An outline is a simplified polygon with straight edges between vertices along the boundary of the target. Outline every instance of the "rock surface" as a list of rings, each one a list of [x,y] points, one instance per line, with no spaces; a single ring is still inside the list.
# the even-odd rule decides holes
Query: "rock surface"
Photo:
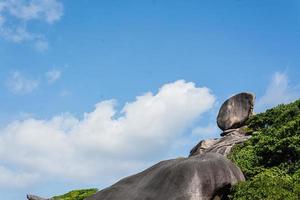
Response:
[[[27,195],[27,199],[30,200],[53,200],[53,198],[48,199],[33,195]]]
[[[159,200],[208,200],[220,198],[231,185],[244,180],[244,177],[239,168],[223,156],[217,153],[208,153],[186,158],[182,158],[164,161],[157,164],[138,174],[125,178],[108,188],[100,191],[90,197],[86,198],[86,200]]]
[[[253,114],[253,110],[255,97],[252,93],[240,93],[230,98],[223,103],[219,111],[217,118],[217,123],[220,129],[225,130],[231,129],[238,128],[242,127],[247,119]]]
[[[244,142],[251,137],[248,133],[249,132],[244,131],[244,128],[241,128],[237,129],[231,129],[230,132],[227,132],[224,137],[217,139],[202,140],[190,151],[190,155],[188,156],[194,156],[200,154],[209,153],[213,152],[214,153],[218,153],[224,156],[226,156],[230,153],[233,146]]]

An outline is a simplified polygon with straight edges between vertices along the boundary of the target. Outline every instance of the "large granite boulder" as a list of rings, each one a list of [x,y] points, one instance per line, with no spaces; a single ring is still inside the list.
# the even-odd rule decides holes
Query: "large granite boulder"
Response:
[[[110,187],[100,191],[90,197],[86,198],[86,200],[166,200],[202,200],[221,199],[226,193],[232,185],[244,180],[244,177],[239,168],[223,156],[217,153],[207,153],[186,158],[181,158],[163,161],[155,165],[140,173],[123,179]]]
[[[223,103],[219,111],[217,118],[217,123],[220,129],[225,130],[231,129],[238,128],[242,127],[247,119],[253,114],[253,110],[255,97],[253,94],[244,92],[231,97]]]
[[[200,154],[209,153],[213,152],[214,153],[218,153],[224,156],[228,156],[231,151],[232,147],[237,144],[243,143],[251,137],[251,132],[247,131],[246,132],[247,127],[240,127],[242,128],[234,129],[230,129],[225,132],[225,135],[223,131],[224,137],[215,139],[209,139],[200,141],[190,152],[190,156],[194,156]]]

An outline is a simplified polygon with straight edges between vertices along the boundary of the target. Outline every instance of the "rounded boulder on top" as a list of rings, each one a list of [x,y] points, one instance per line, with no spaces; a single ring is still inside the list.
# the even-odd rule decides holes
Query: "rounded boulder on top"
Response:
[[[253,114],[253,109],[254,105],[255,97],[253,94],[244,92],[238,94],[231,97],[223,103],[219,111],[217,118],[217,123],[218,127],[224,131],[230,129],[234,129],[242,127],[247,119]]]

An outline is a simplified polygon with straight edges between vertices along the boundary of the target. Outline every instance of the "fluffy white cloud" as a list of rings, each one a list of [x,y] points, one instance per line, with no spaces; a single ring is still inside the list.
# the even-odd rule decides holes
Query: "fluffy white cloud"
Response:
[[[39,20],[44,21],[48,23],[52,23],[60,19],[63,14],[63,5],[57,0],[3,0],[1,3],[0,8],[1,6],[0,11],[5,11],[10,15],[14,17],[24,21],[35,20]]]
[[[58,0],[2,0],[0,3],[0,36],[5,39],[14,42],[32,41],[37,50],[47,50],[48,46],[43,36],[43,35],[31,32],[27,30],[28,22],[33,21],[39,21],[51,24],[57,21],[62,17],[63,13],[63,4]]]
[[[260,98],[258,100],[256,106],[257,111],[262,111],[268,108],[270,108],[279,104],[284,103],[288,103],[300,97],[300,92],[299,88],[291,86],[289,82],[288,76],[284,73],[276,72],[272,77],[272,79],[266,90],[264,95]]]
[[[39,82],[38,81],[29,79],[25,77],[20,72],[16,71],[12,73],[11,74],[7,82],[7,85],[10,91],[15,94],[26,94],[31,92],[37,88],[39,84]]]
[[[48,83],[53,83],[57,81],[61,76],[61,71],[54,69],[55,70],[51,70],[47,72],[46,71],[46,75],[45,73]]]
[[[102,183],[113,178],[123,176],[142,168],[146,165],[161,158],[170,150],[172,143],[182,136],[187,127],[191,125],[194,120],[213,107],[215,99],[208,88],[201,88],[195,87],[194,83],[186,82],[181,80],[162,86],[156,94],[148,93],[137,97],[135,101],[127,103],[119,113],[115,107],[115,100],[103,101],[97,104],[92,112],[86,113],[79,119],[69,114],[60,115],[48,120],[42,120],[31,118],[25,120],[12,122],[0,131],[0,160],[6,163],[10,166],[27,174],[33,174],[44,179],[55,177],[60,180],[82,180],[96,181],[100,178]],[[8,176],[22,176],[18,174],[13,175],[9,168]]]

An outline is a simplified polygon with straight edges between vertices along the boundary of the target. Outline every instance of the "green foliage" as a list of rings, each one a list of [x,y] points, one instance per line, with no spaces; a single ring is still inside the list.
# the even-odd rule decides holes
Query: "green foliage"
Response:
[[[265,112],[254,116],[247,121],[248,128],[254,131],[252,137],[248,141],[241,145],[235,146],[229,158],[235,162],[241,169],[245,175],[247,181],[243,183],[238,184],[231,193],[230,198],[239,200],[248,199],[285,199],[289,200],[296,199],[300,199],[300,113],[300,99],[290,104],[284,105],[280,105]]]
[[[52,198],[55,200],[83,200],[83,199],[88,197],[97,192],[97,189],[85,189],[83,190],[74,190],[67,193],[63,195],[59,196],[56,196]]]
[[[271,169],[267,169],[262,171],[262,172],[255,176],[250,180],[239,184],[233,189],[234,193],[230,196],[232,199],[245,200],[256,200],[260,199],[269,200],[297,200],[298,198],[297,193],[294,191],[298,189],[294,186],[296,186],[292,177],[288,175],[284,172],[277,168],[273,168]]]
[[[258,156],[256,154],[254,146],[246,144],[245,145],[241,145],[237,146],[234,147],[233,152],[236,152],[229,155],[229,158],[232,160],[239,166],[246,178],[248,178],[252,177],[257,174],[263,170],[263,167],[259,165],[261,158],[258,158]]]
[[[247,121],[248,126],[254,130],[258,130],[265,129],[271,126],[276,127],[280,127],[290,121],[294,120],[295,117],[299,116],[300,112],[300,99],[293,103],[285,105],[283,104],[279,105],[274,108],[267,110],[266,112],[255,115]]]

